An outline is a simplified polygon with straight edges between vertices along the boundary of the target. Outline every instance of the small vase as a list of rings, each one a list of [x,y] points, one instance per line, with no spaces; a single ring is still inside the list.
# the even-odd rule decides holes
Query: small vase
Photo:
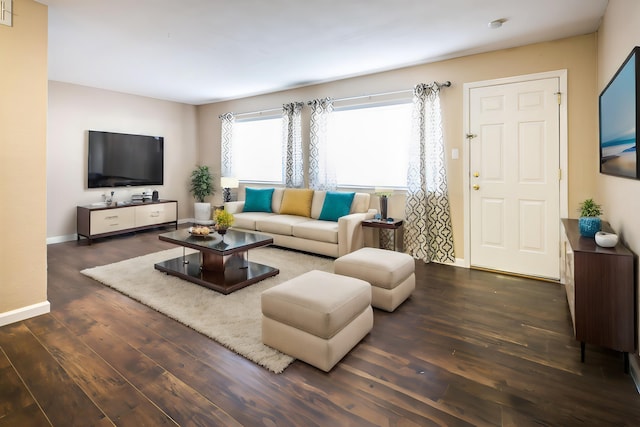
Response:
[[[594,238],[595,234],[601,229],[601,219],[598,217],[579,217],[579,230],[581,235],[585,237]]]
[[[388,201],[388,197],[383,195],[384,196],[380,196],[380,203],[381,219],[386,219],[387,217],[387,211]]]
[[[226,227],[216,227],[216,231],[219,232],[217,233],[223,236],[227,232],[228,228]]]

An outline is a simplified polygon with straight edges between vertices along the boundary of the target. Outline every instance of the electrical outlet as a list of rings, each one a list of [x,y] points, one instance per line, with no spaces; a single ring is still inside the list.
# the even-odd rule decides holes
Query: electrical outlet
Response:
[[[12,26],[12,0],[0,0],[0,24],[8,26]]]

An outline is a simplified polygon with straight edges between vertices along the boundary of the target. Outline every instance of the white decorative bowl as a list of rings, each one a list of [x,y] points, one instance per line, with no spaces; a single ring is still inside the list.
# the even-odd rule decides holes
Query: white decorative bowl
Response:
[[[607,248],[616,246],[618,242],[618,235],[601,231],[600,231],[595,234],[595,240],[598,245],[602,247],[607,247]]]

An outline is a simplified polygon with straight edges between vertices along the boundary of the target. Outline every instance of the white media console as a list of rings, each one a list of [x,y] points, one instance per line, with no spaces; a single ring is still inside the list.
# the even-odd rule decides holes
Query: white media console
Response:
[[[177,230],[177,201],[171,200],[161,200],[152,202],[134,203],[124,206],[77,206],[77,237],[79,241],[81,236],[87,238],[90,245],[93,238],[105,237],[158,227],[173,225]]]

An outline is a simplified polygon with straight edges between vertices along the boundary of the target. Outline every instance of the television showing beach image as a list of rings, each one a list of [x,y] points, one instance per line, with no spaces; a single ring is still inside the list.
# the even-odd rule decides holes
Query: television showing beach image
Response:
[[[636,144],[637,107],[636,86],[636,59],[638,52],[637,46],[632,52],[609,84],[600,95],[600,173],[632,178],[638,178],[638,162]]]

